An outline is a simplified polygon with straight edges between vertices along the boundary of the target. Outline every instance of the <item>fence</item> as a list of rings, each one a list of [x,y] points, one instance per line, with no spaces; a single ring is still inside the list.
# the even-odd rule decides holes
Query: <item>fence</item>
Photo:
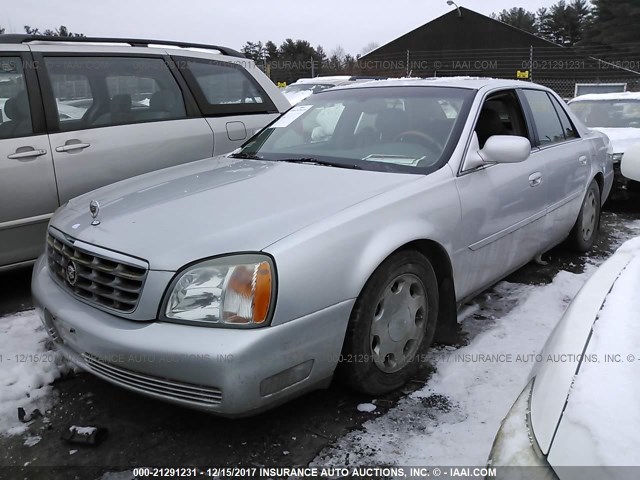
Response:
[[[262,65],[274,82],[290,82],[302,77],[310,77],[313,69],[318,75],[334,75],[338,74],[395,77],[429,77],[472,76],[502,78],[523,78],[548,86],[565,98],[573,97],[576,83],[625,83],[628,91],[640,91],[640,57],[639,46],[634,44],[620,44],[613,47],[583,47],[565,48],[551,44],[547,47],[539,47],[488,49],[444,50],[435,51],[425,50],[408,50],[403,52],[380,54],[374,52],[338,69],[328,64],[312,64],[311,60],[305,61],[281,61]]]

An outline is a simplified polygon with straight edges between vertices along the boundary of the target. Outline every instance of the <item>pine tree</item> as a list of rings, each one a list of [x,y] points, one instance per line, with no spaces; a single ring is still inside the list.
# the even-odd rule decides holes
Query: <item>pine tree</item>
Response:
[[[492,18],[530,33],[536,33],[536,17],[535,13],[528,11],[521,7],[514,7],[509,10],[503,10],[498,14],[491,14]]]
[[[635,54],[640,53],[640,13],[640,3],[636,0],[593,0],[594,6],[594,15],[592,27],[586,36],[585,43],[593,45],[601,45]]]

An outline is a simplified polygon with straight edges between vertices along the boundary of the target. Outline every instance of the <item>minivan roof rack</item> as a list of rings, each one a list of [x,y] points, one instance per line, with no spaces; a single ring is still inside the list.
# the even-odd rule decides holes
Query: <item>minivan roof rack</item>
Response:
[[[56,36],[17,34],[2,34],[0,37],[0,43],[13,44],[18,44],[41,41],[43,42],[88,43],[114,43],[127,44],[133,47],[147,47],[150,45],[164,45],[185,48],[195,48],[219,51],[222,55],[244,58],[246,58],[244,54],[233,49],[222,46],[165,40],[134,39],[128,38],[88,37]]]

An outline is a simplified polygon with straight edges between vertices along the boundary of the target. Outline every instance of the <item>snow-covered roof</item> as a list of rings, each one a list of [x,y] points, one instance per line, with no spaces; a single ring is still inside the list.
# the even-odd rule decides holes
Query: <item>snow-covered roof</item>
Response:
[[[302,78],[297,80],[294,84],[331,84],[339,82],[350,81],[348,80],[352,77],[347,75],[345,76],[322,76],[311,78]]]
[[[537,85],[530,82],[526,82],[515,80],[501,79],[497,79],[489,77],[477,77],[459,76],[457,77],[447,77],[415,78],[411,77],[405,78],[391,78],[384,80],[373,80],[369,82],[362,82],[354,84],[342,85],[331,90],[339,89],[371,87],[410,86],[436,86],[467,88],[476,90],[488,86],[511,88]]]
[[[640,100],[640,92],[614,92],[612,93],[603,93],[597,94],[595,93],[582,95],[577,97],[573,99],[570,103],[581,101],[600,101],[633,100]]]

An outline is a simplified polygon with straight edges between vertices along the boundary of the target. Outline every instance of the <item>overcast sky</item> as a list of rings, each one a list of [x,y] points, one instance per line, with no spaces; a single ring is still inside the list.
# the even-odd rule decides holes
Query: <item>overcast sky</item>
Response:
[[[358,54],[369,42],[385,43],[451,10],[444,0],[234,0],[230,1],[208,0],[4,0],[0,12],[0,25],[6,29],[6,33],[24,33],[24,24],[43,29],[64,25],[73,31],[90,36],[117,36],[177,40],[224,45],[238,49],[247,41],[273,41],[278,45],[286,38],[309,40],[313,46],[322,45],[328,53],[340,44],[347,53]],[[531,10],[557,3],[552,0],[458,0],[459,5],[487,15],[491,13],[518,6]]]

